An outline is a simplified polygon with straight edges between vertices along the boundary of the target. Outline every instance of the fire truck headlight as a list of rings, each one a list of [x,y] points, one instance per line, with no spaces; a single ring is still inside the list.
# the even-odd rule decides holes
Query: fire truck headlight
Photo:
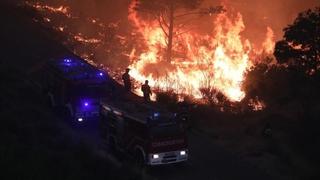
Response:
[[[159,155],[157,154],[153,154],[152,158],[154,159],[158,159],[159,157]]]
[[[183,155],[181,156],[186,155],[186,151],[180,151],[180,155]]]
[[[83,118],[78,118],[78,120],[77,118],[78,122],[82,122],[83,120]]]

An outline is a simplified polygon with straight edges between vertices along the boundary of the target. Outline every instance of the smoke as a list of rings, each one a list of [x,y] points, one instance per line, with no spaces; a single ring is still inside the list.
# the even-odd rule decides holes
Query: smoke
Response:
[[[270,27],[274,32],[275,41],[281,39],[283,35],[283,29],[289,24],[293,22],[299,12],[318,6],[320,6],[320,0],[261,0],[204,0],[202,6],[205,7],[213,6],[222,4],[227,7],[228,13],[235,14],[239,12],[242,14],[246,28],[242,35],[244,37],[248,39],[259,48],[264,39],[267,32],[267,28]],[[96,16],[106,22],[119,22],[120,32],[128,32],[129,26],[127,19],[127,10],[130,0],[66,0],[64,1],[70,3],[72,7],[76,7],[77,10],[87,16]],[[191,22],[202,29],[208,31],[213,29],[212,17],[203,17],[202,19],[196,22]],[[204,32],[209,33],[211,32]]]
[[[228,13],[233,14],[239,12],[242,14],[246,28],[242,35],[247,38],[255,44],[261,44],[267,31],[267,27],[269,27],[274,31],[275,39],[278,40],[282,38],[283,34],[282,30],[296,18],[298,13],[303,11],[320,5],[320,0],[258,0],[203,0],[202,6],[205,7],[213,6],[222,4],[227,7]],[[120,31],[124,32],[128,30],[129,24],[127,19],[128,11],[128,6],[131,0],[54,0],[43,0],[41,1],[53,5],[62,4],[66,4],[72,7],[79,15],[97,17],[107,23],[112,22],[118,22],[120,25]],[[206,30],[212,30],[212,17],[204,17],[201,21],[193,22],[192,23],[196,24]]]
[[[249,39],[254,42],[262,42],[268,27],[269,27],[274,31],[275,39],[278,40],[282,38],[283,34],[283,30],[287,25],[292,23],[296,17],[297,17],[298,13],[317,6],[320,6],[320,0],[304,0],[306,1],[298,0],[239,0],[205,0],[203,5],[218,5],[221,3],[223,3],[231,13],[238,12],[242,14],[246,28],[246,29],[242,34]]]
[[[128,22],[127,18],[128,12],[128,7],[130,0],[80,0],[82,1],[76,0],[66,0],[70,6],[74,9],[80,14],[87,17],[96,17],[100,19],[107,24],[110,23],[119,23],[120,25],[120,31],[124,32],[127,31]]]

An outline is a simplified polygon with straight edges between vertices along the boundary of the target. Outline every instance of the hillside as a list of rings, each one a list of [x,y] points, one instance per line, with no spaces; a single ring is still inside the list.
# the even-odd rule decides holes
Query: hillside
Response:
[[[122,169],[116,168],[108,159],[101,157],[98,153],[94,152],[85,139],[73,131],[67,124],[63,122],[46,106],[41,93],[37,90],[28,77],[30,72],[35,67],[53,55],[62,55],[71,53],[51,38],[50,31],[33,22],[31,18],[34,12],[26,11],[11,5],[2,1],[0,5],[0,20],[2,25],[0,29],[1,49],[1,60],[0,73],[1,79],[0,100],[1,128],[0,164],[2,168],[0,175],[0,179],[33,179],[61,179],[128,179],[130,173],[125,174],[121,173]]]

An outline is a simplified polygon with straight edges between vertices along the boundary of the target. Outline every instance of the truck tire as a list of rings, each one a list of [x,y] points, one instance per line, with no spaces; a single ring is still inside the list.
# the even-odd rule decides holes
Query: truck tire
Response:
[[[135,152],[134,157],[135,164],[137,167],[142,169],[144,167],[145,163],[145,159],[143,153],[142,154],[141,150],[137,149]]]
[[[134,159],[133,170],[139,175],[143,177],[150,169],[150,168],[146,163],[145,158],[142,152],[141,153],[141,149],[140,151],[138,148],[134,154]],[[138,179],[143,179],[141,178],[140,178]]]

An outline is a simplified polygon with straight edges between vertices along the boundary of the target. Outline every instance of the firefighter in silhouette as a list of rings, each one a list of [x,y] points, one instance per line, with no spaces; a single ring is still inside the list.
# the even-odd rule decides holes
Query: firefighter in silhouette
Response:
[[[122,76],[123,81],[124,85],[126,91],[129,92],[131,91],[131,82],[129,73],[130,69],[128,67],[125,72]]]
[[[142,85],[141,89],[143,93],[144,99],[147,103],[148,102],[150,101],[150,96],[152,93],[149,85],[148,84],[148,79],[147,81],[146,79],[145,84]]]

